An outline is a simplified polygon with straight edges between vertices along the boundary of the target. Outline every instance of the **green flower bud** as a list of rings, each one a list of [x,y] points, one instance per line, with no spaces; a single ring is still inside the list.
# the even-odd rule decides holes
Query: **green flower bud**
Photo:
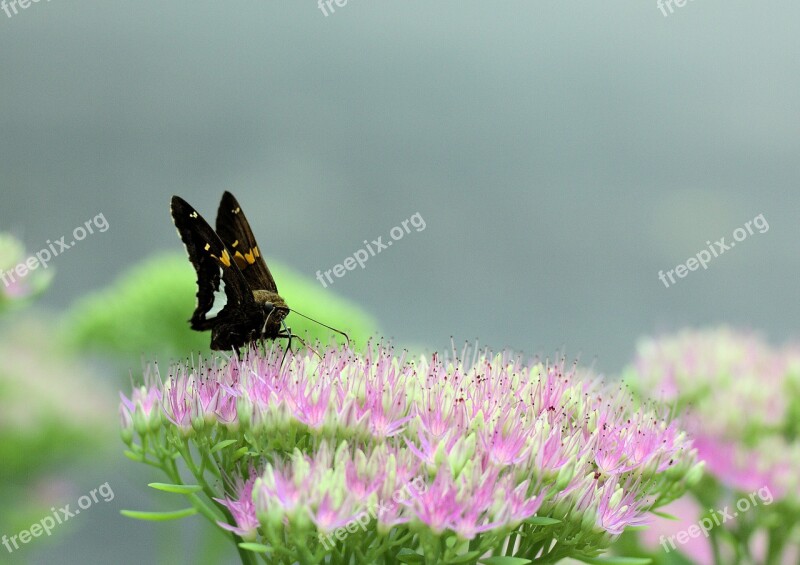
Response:
[[[452,473],[454,477],[458,476],[462,471],[467,463],[471,460],[475,453],[476,443],[477,439],[475,433],[471,433],[464,438],[460,438],[451,449],[447,459]],[[444,449],[444,441],[438,446]],[[439,452],[437,449],[437,456]]]
[[[575,474],[575,460],[573,459],[561,468],[558,473],[555,484],[557,489],[560,491],[565,489],[569,485],[573,479]]]
[[[129,448],[132,444],[133,436],[133,429],[130,427],[123,427],[120,431],[121,439]]]

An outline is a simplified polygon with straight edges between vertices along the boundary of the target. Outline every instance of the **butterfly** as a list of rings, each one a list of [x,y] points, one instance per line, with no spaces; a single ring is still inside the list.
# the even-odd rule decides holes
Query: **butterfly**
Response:
[[[171,214],[179,235],[184,244],[197,275],[197,305],[189,321],[191,329],[198,331],[211,330],[211,348],[215,350],[237,349],[258,340],[288,338],[290,350],[292,337],[301,341],[284,322],[291,309],[279,294],[276,283],[261,253],[248,221],[235,197],[227,190],[222,196],[217,214],[216,232],[195,209],[178,195],[171,198]],[[227,303],[214,317],[207,317],[214,304],[215,295],[219,290],[221,279],[223,284]],[[345,336],[349,340],[345,333],[321,324]]]

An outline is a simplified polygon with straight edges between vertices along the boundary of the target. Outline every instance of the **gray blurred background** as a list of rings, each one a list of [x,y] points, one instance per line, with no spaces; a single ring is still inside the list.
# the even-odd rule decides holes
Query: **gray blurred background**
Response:
[[[44,304],[59,309],[89,290],[108,284],[128,265],[158,250],[181,250],[169,216],[169,196],[179,194],[212,219],[222,190],[232,190],[245,208],[263,250],[310,277],[332,267],[418,211],[427,223],[328,288],[363,305],[395,341],[437,348],[476,337],[485,345],[546,354],[562,348],[610,375],[624,367],[641,335],[721,322],[762,330],[775,342],[796,335],[798,316],[800,177],[800,5],[791,1],[694,0],[665,18],[654,2],[407,2],[392,4],[352,0],[326,17],[314,2],[115,2],[54,0],[34,4],[10,18],[0,11],[0,230],[12,230],[33,252],[102,212],[111,228],[88,238],[51,262],[58,274]],[[31,546],[14,559],[64,563],[149,562],[151,528],[119,517],[119,508],[136,506],[135,494],[153,476],[122,463],[116,480],[99,471],[86,485],[133,483],[129,499],[98,508],[48,545]],[[762,213],[770,226],[666,289],[657,274],[677,265]]]

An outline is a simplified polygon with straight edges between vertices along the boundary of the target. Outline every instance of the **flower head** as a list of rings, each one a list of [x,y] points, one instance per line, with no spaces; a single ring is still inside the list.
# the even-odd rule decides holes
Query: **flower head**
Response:
[[[565,552],[598,552],[629,525],[640,524],[656,500],[664,504],[681,493],[695,456],[690,442],[661,412],[634,409],[630,398],[617,387],[606,385],[565,362],[527,364],[510,353],[476,355],[470,363],[435,355],[411,360],[380,344],[361,355],[347,349],[328,348],[319,359],[311,351],[287,356],[277,347],[265,352],[250,348],[241,355],[173,366],[155,393],[146,388],[123,400],[123,413],[135,415],[161,404],[161,425],[178,433],[163,434],[137,427],[138,433],[197,445],[197,450],[214,450],[204,461],[228,461],[225,449],[236,450],[239,465],[248,460],[255,466],[235,496],[217,499],[235,518],[226,528],[243,537],[261,536],[266,542],[287,544],[306,560],[313,560],[306,538],[315,529],[323,541],[322,553],[340,542],[343,529],[355,537],[353,542],[367,561],[383,548],[385,536],[404,539],[404,532],[417,532],[414,543],[427,544],[432,538],[456,536],[452,551],[467,552],[469,544],[486,552],[500,551],[496,546],[510,532],[521,531],[520,556],[531,550],[526,540],[573,539]],[[357,532],[372,530],[374,545],[363,547]],[[550,516],[546,532],[530,518]]]
[[[26,256],[24,247],[17,239],[8,234],[0,233],[0,310],[13,303],[20,302],[41,292],[48,286],[52,277],[52,271],[47,271],[48,263],[41,263],[35,256],[31,257]]]
[[[747,548],[754,552],[752,562],[797,563],[795,554],[800,548],[790,535],[770,542],[771,559],[766,559],[764,548],[752,542],[751,535],[765,537],[779,523],[786,532],[800,524],[800,478],[797,473],[800,463],[800,355],[795,347],[774,348],[756,334],[723,328],[689,331],[641,342],[636,360],[627,375],[642,396],[668,399],[681,411],[685,411],[682,423],[693,436],[695,448],[707,471],[707,479],[695,490],[697,501],[710,511],[723,509],[742,500],[759,501],[748,506],[747,528],[735,528],[738,517],[716,526],[721,530],[727,529],[726,536],[718,535],[717,539],[733,540],[730,547],[716,543],[714,548],[725,560]],[[704,516],[702,507],[679,524],[658,522],[655,528],[665,538],[698,522]],[[691,543],[680,549],[699,563],[712,563],[711,547]],[[658,534],[643,538],[655,547]],[[675,507],[683,512],[686,503]]]
[[[719,328],[705,331],[685,331],[677,335],[642,342],[635,362],[628,375],[643,395],[667,398],[686,411],[684,424],[693,435],[698,453],[712,475],[731,488],[746,491],[767,485],[778,497],[789,496],[800,502],[800,480],[796,473],[786,473],[786,469],[795,468],[800,458],[800,442],[795,441],[800,393],[800,357],[794,348],[777,349],[770,346],[757,335]]]
[[[236,478],[233,497],[215,498],[223,507],[227,508],[233,518],[235,526],[221,521],[217,524],[224,529],[235,533],[245,540],[251,541],[256,539],[259,522],[257,518],[253,498],[253,487],[257,476],[252,468],[248,479]]]

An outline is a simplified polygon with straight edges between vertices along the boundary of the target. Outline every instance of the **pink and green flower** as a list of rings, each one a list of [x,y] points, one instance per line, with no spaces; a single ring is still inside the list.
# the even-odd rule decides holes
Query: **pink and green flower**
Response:
[[[501,563],[498,558],[518,558],[514,563],[554,563],[565,557],[594,561],[625,528],[645,523],[651,511],[679,497],[702,474],[690,441],[661,410],[635,409],[629,396],[564,362],[528,364],[508,352],[493,356],[486,352],[468,364],[453,356],[411,359],[379,344],[362,353],[340,348],[323,349],[321,359],[308,350],[286,355],[277,346],[265,352],[250,348],[240,356],[222,356],[172,366],[163,377],[151,368],[145,387],[122,399],[121,411],[129,457],[162,468],[172,481],[156,488],[187,495],[192,505],[184,514],[199,512],[231,533],[244,562],[254,562],[261,556],[274,563]],[[132,512],[137,518],[158,516]],[[163,418],[154,416],[157,404]]]

